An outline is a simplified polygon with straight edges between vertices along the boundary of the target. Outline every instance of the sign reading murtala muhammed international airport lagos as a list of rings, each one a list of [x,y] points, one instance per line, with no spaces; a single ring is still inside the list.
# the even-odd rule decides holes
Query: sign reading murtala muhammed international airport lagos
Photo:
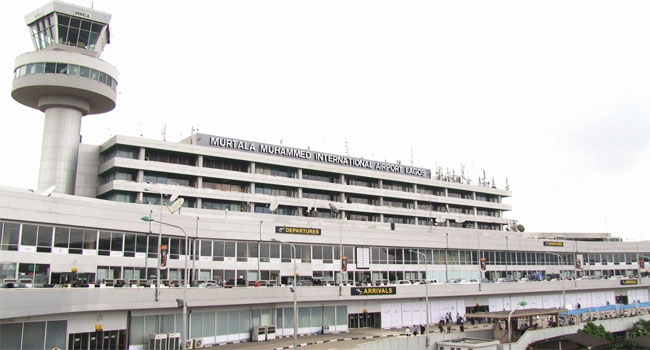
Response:
[[[382,286],[380,287],[354,287],[350,288],[352,296],[358,296],[363,295],[367,296],[376,295],[396,295],[396,287],[392,286]]]
[[[308,228],[292,227],[280,226],[276,226],[276,233],[302,234],[311,235],[320,235],[321,233],[321,229],[317,228]]]
[[[338,155],[331,154],[309,150],[281,146],[222,137],[203,134],[196,134],[196,145],[229,149],[260,154],[267,154],[281,157],[298,159],[352,167],[422,177],[427,178],[431,178],[431,170],[427,169],[403,165]]]

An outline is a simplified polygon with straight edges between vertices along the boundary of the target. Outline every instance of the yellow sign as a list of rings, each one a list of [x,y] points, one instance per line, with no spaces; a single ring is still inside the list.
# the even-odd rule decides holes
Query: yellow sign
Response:
[[[100,324],[96,324],[95,326],[95,330],[98,331],[103,331],[103,325]]]
[[[362,295],[392,295],[396,294],[396,287],[351,287],[351,295],[355,296]]]
[[[321,229],[315,228],[306,228],[294,227],[276,226],[276,233],[302,234],[313,235],[321,235]]]
[[[558,241],[544,241],[544,246],[560,247],[564,247],[564,242]]]
[[[620,284],[623,285],[638,285],[638,280],[636,279],[622,279],[621,281],[620,279]]]

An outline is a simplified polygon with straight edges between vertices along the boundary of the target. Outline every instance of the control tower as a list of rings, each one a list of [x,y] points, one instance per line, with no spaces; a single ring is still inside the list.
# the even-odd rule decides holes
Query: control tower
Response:
[[[58,193],[75,194],[75,179],[80,140],[81,119],[84,115],[105,113],[112,110],[116,105],[117,69],[99,58],[104,48],[110,41],[109,23],[111,18],[110,14],[79,6],[57,1],[53,1],[29,14],[25,18],[35,51],[23,54],[16,58],[12,91],[12,98],[24,105],[42,111],[45,115],[38,185],[40,191],[53,186]]]

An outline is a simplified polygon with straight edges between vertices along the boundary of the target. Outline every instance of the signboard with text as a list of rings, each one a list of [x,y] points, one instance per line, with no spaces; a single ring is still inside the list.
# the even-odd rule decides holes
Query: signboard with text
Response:
[[[320,235],[321,233],[321,229],[317,228],[308,228],[292,227],[280,226],[276,226],[276,233],[298,234],[313,235]]]
[[[414,176],[426,178],[431,178],[431,171],[432,170],[399,164],[370,160],[365,159],[319,152],[315,151],[268,144],[210,135],[202,134],[196,134],[196,145],[229,149],[252,153],[273,155],[281,157],[297,159],[345,166]]]
[[[362,296],[383,295],[396,295],[396,287],[392,286],[384,286],[380,287],[351,287],[351,296]]]

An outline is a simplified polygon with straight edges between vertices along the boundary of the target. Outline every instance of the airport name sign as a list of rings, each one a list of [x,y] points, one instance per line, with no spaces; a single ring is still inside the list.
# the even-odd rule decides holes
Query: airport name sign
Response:
[[[200,134],[196,134],[196,145],[230,149],[260,154],[268,154],[287,158],[291,158],[346,166],[400,174],[409,175],[427,178],[431,178],[431,170],[398,164],[370,160],[307,150],[288,147],[280,145],[273,145],[229,138]]]

